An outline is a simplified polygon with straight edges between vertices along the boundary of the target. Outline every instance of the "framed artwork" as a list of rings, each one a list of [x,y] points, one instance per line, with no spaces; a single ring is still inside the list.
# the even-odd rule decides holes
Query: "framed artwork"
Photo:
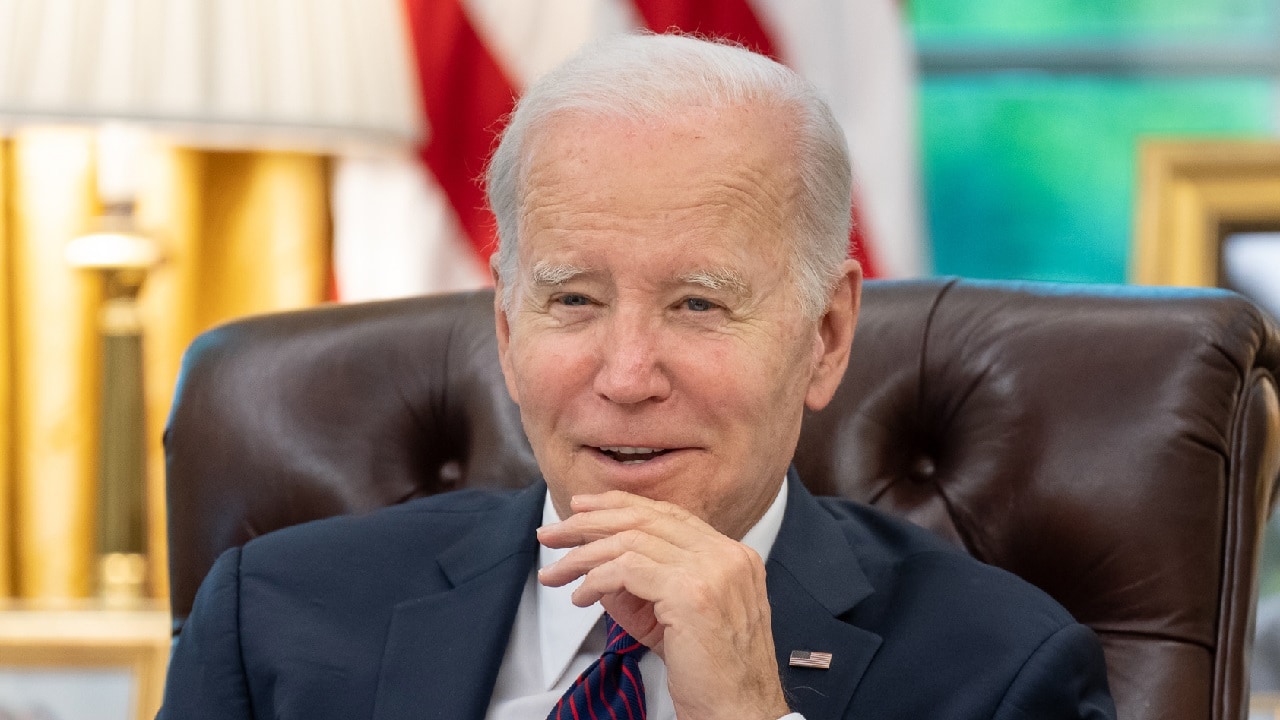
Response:
[[[1214,286],[1239,290],[1280,318],[1280,140],[1237,140],[1171,139],[1146,141],[1139,149],[1138,205],[1131,276],[1135,282],[1143,284]]]
[[[87,608],[38,609],[30,607],[12,606],[0,608],[0,720],[151,720],[160,706],[170,646],[168,612],[157,608],[126,610]]]

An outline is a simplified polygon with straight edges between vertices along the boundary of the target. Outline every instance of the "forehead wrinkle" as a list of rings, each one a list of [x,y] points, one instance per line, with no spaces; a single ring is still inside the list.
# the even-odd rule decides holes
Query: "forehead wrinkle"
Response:
[[[710,203],[724,206],[730,211],[744,214],[755,222],[766,225],[775,224],[781,228],[791,212],[795,185],[777,172],[765,172],[753,167],[738,167],[739,172],[728,174],[715,185],[708,199]]]

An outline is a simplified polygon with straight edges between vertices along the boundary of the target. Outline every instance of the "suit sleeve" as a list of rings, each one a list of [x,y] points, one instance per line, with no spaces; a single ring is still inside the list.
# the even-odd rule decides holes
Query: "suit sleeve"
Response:
[[[994,716],[995,720],[1115,720],[1116,712],[1108,687],[1105,662],[1097,637],[1088,627],[1073,623],[1054,633],[1033,652],[1012,682]]]
[[[240,642],[239,613],[240,548],[235,548],[220,555],[199,589],[189,618],[184,625],[171,658],[162,706],[156,720],[252,720],[253,716]]]

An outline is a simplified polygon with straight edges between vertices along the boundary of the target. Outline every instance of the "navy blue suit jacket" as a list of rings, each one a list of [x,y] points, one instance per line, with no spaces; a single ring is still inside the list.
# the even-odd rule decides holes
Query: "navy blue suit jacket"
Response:
[[[172,659],[161,718],[172,720],[275,718],[290,719],[463,720],[484,718],[521,593],[538,555],[534,531],[541,518],[545,484],[512,493],[458,492],[415,501],[362,517],[333,518],[272,533],[222,555],[202,586]],[[920,528],[858,504],[810,495],[792,474],[785,517],[766,569],[781,678],[792,706],[809,720],[871,717],[880,720],[1114,718],[1103,658],[1096,637],[1045,594],[1010,574],[975,561]],[[791,650],[825,651],[834,656],[829,670],[787,667]]]

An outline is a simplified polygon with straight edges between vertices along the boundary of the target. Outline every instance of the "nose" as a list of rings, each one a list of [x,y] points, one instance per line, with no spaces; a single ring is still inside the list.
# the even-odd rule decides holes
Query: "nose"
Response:
[[[671,383],[661,358],[665,350],[661,338],[660,322],[631,313],[619,313],[610,318],[600,340],[601,359],[594,381],[595,392],[613,403],[630,405],[651,401],[661,401],[671,393]]]

